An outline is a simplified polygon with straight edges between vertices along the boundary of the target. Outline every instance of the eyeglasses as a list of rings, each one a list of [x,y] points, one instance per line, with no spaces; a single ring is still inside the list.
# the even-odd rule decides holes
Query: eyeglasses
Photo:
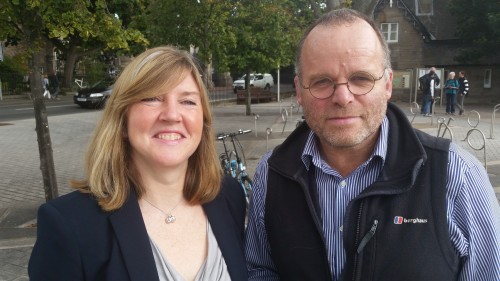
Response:
[[[383,77],[385,73],[385,68],[384,71],[380,77],[376,78],[371,74],[364,71],[360,71],[352,73],[348,78],[347,82],[343,83],[335,83],[331,78],[325,77],[321,78],[311,81],[310,85],[306,88],[302,83],[300,83],[303,89],[308,89],[312,96],[318,99],[326,99],[332,96],[335,91],[337,86],[342,85],[346,85],[349,91],[354,95],[366,95],[374,88],[375,82],[379,80]]]

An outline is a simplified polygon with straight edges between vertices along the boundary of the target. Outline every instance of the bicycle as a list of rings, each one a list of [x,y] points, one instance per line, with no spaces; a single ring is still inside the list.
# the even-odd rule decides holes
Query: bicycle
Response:
[[[224,152],[219,155],[221,167],[224,173],[231,176],[236,179],[240,184],[244,192],[247,204],[249,203],[253,185],[253,183],[250,177],[246,171],[246,161],[243,148],[236,135],[247,134],[252,130],[241,130],[241,129],[236,132],[230,133],[218,133],[216,139],[223,142]],[[234,150],[229,150],[226,144],[226,139],[229,138],[232,144]],[[242,154],[240,156],[239,150]]]

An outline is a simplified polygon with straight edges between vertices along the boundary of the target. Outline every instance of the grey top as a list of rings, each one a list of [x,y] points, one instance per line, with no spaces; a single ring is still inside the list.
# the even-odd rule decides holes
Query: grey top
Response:
[[[207,229],[208,249],[207,258],[200,268],[194,281],[231,281],[224,258],[218,246],[218,243],[207,220]],[[184,281],[183,277],[178,273],[175,269],[163,256],[160,250],[153,240],[150,237],[150,241],[160,281]]]

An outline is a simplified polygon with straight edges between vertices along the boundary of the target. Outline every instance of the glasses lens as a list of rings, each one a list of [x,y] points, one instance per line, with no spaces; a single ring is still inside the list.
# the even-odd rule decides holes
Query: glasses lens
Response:
[[[317,98],[320,99],[328,98],[333,93],[334,89],[334,84],[332,80],[328,78],[325,77],[318,80],[313,81],[309,87],[309,89],[312,95]]]
[[[371,74],[366,72],[355,72],[349,77],[348,84],[349,89],[353,95],[364,95],[371,91],[373,89],[375,82],[375,80]]]

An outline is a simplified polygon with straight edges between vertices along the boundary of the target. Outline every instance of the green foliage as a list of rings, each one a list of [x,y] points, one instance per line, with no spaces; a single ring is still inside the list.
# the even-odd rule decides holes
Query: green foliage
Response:
[[[477,62],[482,59],[493,57],[499,53],[500,39],[500,2],[497,0],[452,0],[450,4],[450,10],[457,20],[457,35],[466,47],[462,48],[455,60],[462,63],[472,63]]]
[[[232,1],[218,0],[202,0],[198,1],[192,0],[151,0],[148,7],[144,21],[146,28],[145,33],[151,42],[153,46],[164,45],[166,44],[178,46],[184,49],[189,50],[191,46],[197,47],[199,51],[198,55],[201,61],[205,63],[209,63],[214,59],[217,59],[219,68],[225,69],[225,54],[227,49],[235,45],[235,39],[233,27],[228,23],[236,4]]]
[[[304,2],[281,0],[277,1],[255,0],[239,1],[239,5],[233,18],[231,24],[238,27],[236,30],[237,41],[236,48],[230,50],[230,59],[233,72],[242,73],[247,73],[248,71],[265,72],[281,67],[292,65],[294,60],[295,47],[301,35],[303,28],[309,24],[307,18],[304,14],[311,16],[310,10],[300,9]]]
[[[10,92],[15,94],[25,90],[26,84],[24,81],[24,75],[27,71],[26,66],[25,68],[26,63],[24,59],[20,56],[10,57],[6,56],[3,61],[0,62],[0,79],[2,82],[2,87],[6,92]]]

